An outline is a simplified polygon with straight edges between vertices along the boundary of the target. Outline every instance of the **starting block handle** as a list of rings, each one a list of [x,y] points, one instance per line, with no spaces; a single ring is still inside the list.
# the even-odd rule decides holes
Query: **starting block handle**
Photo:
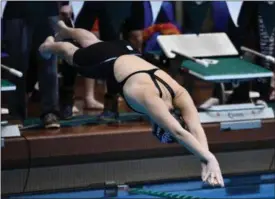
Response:
[[[245,111],[246,110],[261,110],[267,107],[263,104],[257,104],[256,106],[252,107],[235,107],[233,108],[232,106],[226,107],[227,106],[221,107],[224,105],[216,106],[216,107],[214,106],[204,109],[205,111],[212,112],[219,112],[230,111],[239,110],[237,111],[241,110]]]
[[[171,52],[177,55],[183,56],[184,57],[195,62],[196,62],[196,59],[191,56],[188,55],[181,52],[175,51],[176,50],[171,50]]]
[[[171,52],[177,55],[179,55],[184,57],[190,60],[195,62],[196,63],[201,65],[205,67],[208,67],[208,63],[205,61],[199,59],[195,59],[195,58],[185,54],[181,52],[178,52],[174,50],[171,51]]]
[[[23,73],[15,69],[9,67],[5,65],[1,64],[1,68],[2,68],[7,71],[14,75],[15,76],[19,77],[19,78],[23,77]]]
[[[251,53],[266,60],[271,62],[271,63],[275,64],[275,58],[271,56],[263,54],[249,48],[242,46],[241,49],[243,51]]]

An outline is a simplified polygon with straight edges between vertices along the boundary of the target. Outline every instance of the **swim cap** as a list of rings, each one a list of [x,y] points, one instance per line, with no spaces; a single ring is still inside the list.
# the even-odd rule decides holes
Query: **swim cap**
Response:
[[[152,122],[152,131],[153,135],[157,137],[158,140],[162,143],[172,143],[177,142],[177,141],[169,131],[167,131],[154,122]],[[181,118],[181,117],[180,113],[175,110],[171,110],[173,111],[170,111],[171,115],[178,121],[179,121],[184,128],[185,126],[184,122]]]

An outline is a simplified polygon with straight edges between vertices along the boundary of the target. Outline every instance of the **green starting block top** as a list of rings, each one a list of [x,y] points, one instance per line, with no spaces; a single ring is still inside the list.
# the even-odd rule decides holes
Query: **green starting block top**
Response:
[[[16,90],[16,86],[10,82],[6,80],[1,80],[1,91],[12,91]]]
[[[218,64],[210,64],[207,68],[201,65],[189,60],[183,61],[182,66],[181,64],[181,69],[187,71],[191,74],[199,78],[207,81],[220,82],[233,81],[238,80],[238,81],[242,80],[242,81],[251,79],[260,78],[272,77],[273,73],[270,71],[258,65],[251,63],[240,58],[209,58],[212,59],[218,60]]]

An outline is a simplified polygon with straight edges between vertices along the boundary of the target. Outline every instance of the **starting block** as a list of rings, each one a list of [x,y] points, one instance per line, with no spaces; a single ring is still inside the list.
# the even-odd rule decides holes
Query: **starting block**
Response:
[[[186,54],[192,57],[201,57],[208,58],[206,57],[229,56],[237,56],[238,52],[228,37],[225,33],[212,33],[210,34],[199,34],[201,35],[193,34],[171,35],[161,35],[157,37],[157,41],[167,58],[171,59],[177,57],[177,52],[180,53]]]
[[[5,126],[1,126],[1,138],[14,137],[20,137],[21,135],[20,131],[19,130],[18,125],[7,125]]]
[[[4,114],[9,114],[9,110],[6,108],[1,108],[1,115]]]
[[[202,80],[219,84],[224,88],[224,83],[231,83],[233,87],[237,87],[240,82],[252,80],[258,78],[271,78],[274,74],[269,70],[240,58],[238,52],[228,37],[225,33],[208,33],[198,35],[194,34],[172,35],[164,35],[158,36],[157,40],[163,52],[168,59],[172,59],[179,55],[186,58],[181,65],[181,70],[190,74]],[[263,119],[267,119],[274,118],[274,113],[273,109],[268,107],[265,103],[258,104],[256,103],[225,105],[225,99],[214,99],[212,98],[200,107],[199,115],[202,123],[210,123],[219,122],[228,129],[243,128],[248,128],[247,125],[241,125],[240,122],[249,121],[251,127],[251,121],[260,121]],[[221,92],[221,96],[230,95],[231,91],[226,91],[222,88]],[[250,92],[249,95],[251,99],[259,96],[259,94],[254,92]],[[228,127],[231,123],[232,128]]]
[[[8,81],[6,80],[1,80],[1,91],[15,91],[16,90],[16,86]]]
[[[21,136],[21,134],[19,130],[18,125],[10,125],[9,126],[8,121],[1,121],[1,148],[4,147],[4,139],[10,137],[17,137]],[[1,92],[10,91],[14,91],[16,90],[16,86],[10,82],[6,80],[1,80]],[[1,108],[1,115],[8,114],[9,114],[9,110],[6,108]]]

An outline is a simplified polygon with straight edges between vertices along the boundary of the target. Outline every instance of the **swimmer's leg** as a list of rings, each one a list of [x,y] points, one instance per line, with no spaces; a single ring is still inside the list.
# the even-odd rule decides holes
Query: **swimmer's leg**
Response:
[[[97,37],[91,32],[88,31],[84,29],[78,28],[73,28],[66,26],[66,25],[63,21],[59,21],[57,25],[58,25],[58,32],[55,37],[56,40],[58,41],[66,39],[72,39],[79,43],[82,48],[85,48],[99,41]]]
[[[39,49],[41,56],[45,58],[45,59],[49,59],[50,58],[52,54],[54,54],[60,57],[66,61],[71,65],[73,65],[73,56],[74,54],[79,48],[68,42],[55,42],[53,37],[51,36],[50,36],[44,41],[39,48]]]

